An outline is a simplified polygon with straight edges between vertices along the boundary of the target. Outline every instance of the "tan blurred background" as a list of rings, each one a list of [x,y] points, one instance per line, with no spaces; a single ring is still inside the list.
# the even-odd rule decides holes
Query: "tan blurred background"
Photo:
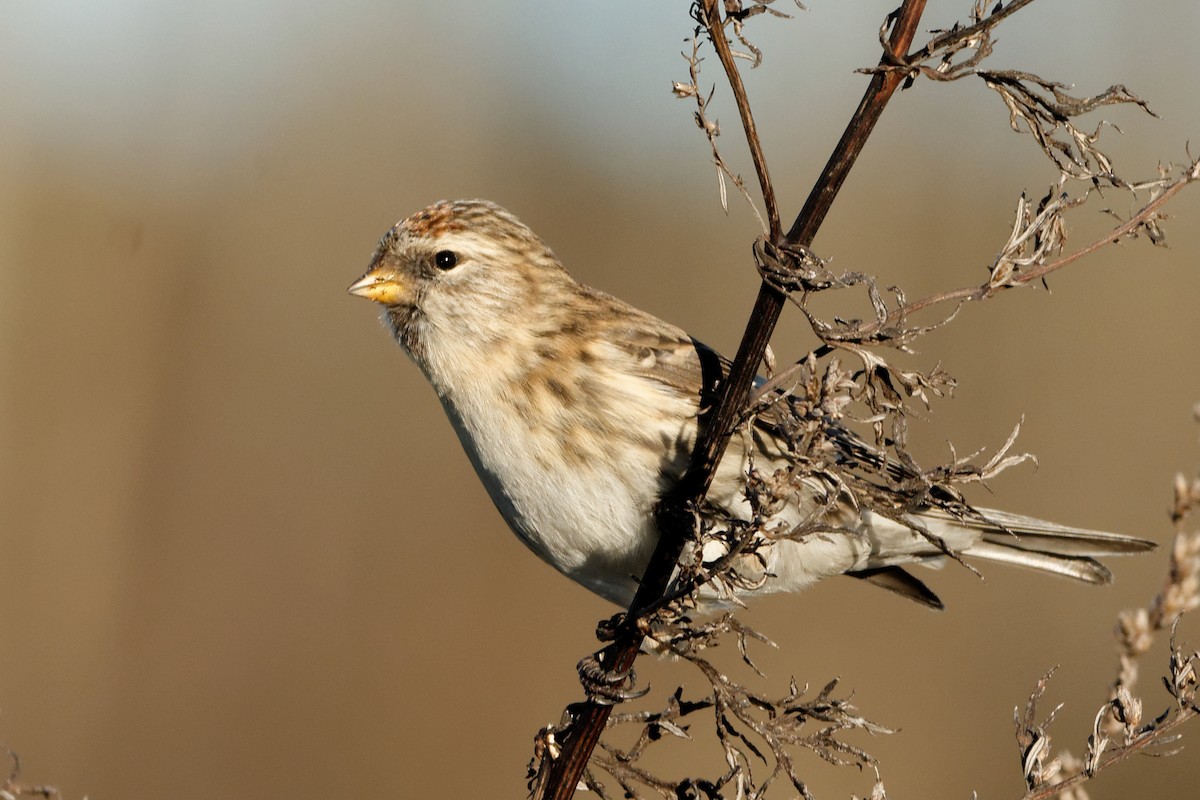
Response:
[[[674,321],[728,353],[734,349],[757,284],[747,258],[756,224],[740,204],[723,216],[705,143],[669,82],[685,78],[686,3],[152,2],[7,2],[0,44],[0,740],[21,752],[27,780],[58,784],[68,798],[520,797],[533,734],[578,695],[573,664],[593,647],[592,624],[613,610],[528,555],[491,508],[432,393],[379,326],[375,308],[343,293],[391,223],[438,198],[481,196],[503,203],[541,233],[578,276]],[[994,481],[992,505],[1167,541],[1171,478],[1200,464],[1192,406],[1199,399],[1200,189],[1173,205],[1169,251],[1129,242],[1052,278],[1053,294],[1030,290],[965,310],[957,323],[923,342],[915,366],[941,361],[962,387],[912,434],[929,459],[999,444],[1024,415],[1021,446],[1042,461]],[[868,715],[904,730],[869,742],[893,797],[1019,797],[1022,788],[1010,716],[1044,670],[1061,664],[1049,695],[1064,703],[1054,741],[1079,753],[1114,666],[1110,630],[1116,611],[1154,596],[1166,558],[1163,554],[1116,564],[1117,584],[1098,590],[992,567],[983,583],[957,568],[929,577],[950,608],[937,615],[845,580],[760,604],[748,617],[783,646],[762,663],[776,687],[840,676]],[[908,90],[895,99],[817,242],[817,252],[918,294],[982,280],[1021,189],[1043,193],[1050,176],[1029,140],[1011,133],[1000,101],[977,84]],[[1105,132],[1127,177],[1144,177],[1200,134],[1199,57],[1192,41],[1200,8],[1188,0],[1097,10],[1088,0],[1037,4],[1002,29],[994,66],[1035,69],[1090,93],[1122,81],[1149,100],[1162,120],[1115,108],[1108,114],[1126,133]],[[816,2],[795,21],[753,20],[767,63],[747,78],[786,213],[794,214],[861,93],[887,3]],[[1200,767],[1192,750],[1165,762],[1141,758],[1107,773],[1092,791],[1096,798],[1194,793]],[[803,767],[819,797],[868,792],[870,776],[806,760]],[[724,89],[717,104],[727,154],[751,177]],[[803,353],[813,342],[793,317],[775,342],[781,359]],[[1159,648],[1146,666],[1147,711],[1165,709]],[[1075,245],[1101,221],[1100,206],[1127,213],[1128,198],[1115,193],[1086,212]],[[969,3],[933,3],[924,28],[947,26]],[[674,676],[646,663],[641,674],[664,693]],[[710,58],[705,83],[721,82]]]

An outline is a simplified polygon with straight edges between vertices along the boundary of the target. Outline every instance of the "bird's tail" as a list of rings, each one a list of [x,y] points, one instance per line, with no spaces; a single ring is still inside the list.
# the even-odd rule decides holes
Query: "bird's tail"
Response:
[[[1153,549],[1156,545],[1150,541],[1121,534],[1070,527],[1043,520],[991,509],[977,509],[983,518],[961,519],[939,511],[922,512],[921,518],[935,534],[944,526],[961,531],[965,528],[979,532],[979,538],[963,550],[963,555],[1030,568],[1095,584],[1111,583],[1112,573],[1096,558],[1139,553]]]

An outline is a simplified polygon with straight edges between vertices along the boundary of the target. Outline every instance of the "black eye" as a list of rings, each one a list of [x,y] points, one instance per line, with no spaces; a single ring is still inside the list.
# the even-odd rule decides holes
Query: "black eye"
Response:
[[[435,253],[435,263],[438,268],[444,270],[449,270],[455,267],[458,263],[458,257],[454,252],[447,250],[442,250]]]

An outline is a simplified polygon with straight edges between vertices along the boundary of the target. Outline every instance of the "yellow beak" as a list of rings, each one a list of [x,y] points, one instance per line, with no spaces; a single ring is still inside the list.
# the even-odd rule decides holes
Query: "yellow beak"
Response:
[[[353,295],[362,297],[387,306],[411,305],[414,297],[410,282],[401,275],[391,270],[372,267],[346,290]]]

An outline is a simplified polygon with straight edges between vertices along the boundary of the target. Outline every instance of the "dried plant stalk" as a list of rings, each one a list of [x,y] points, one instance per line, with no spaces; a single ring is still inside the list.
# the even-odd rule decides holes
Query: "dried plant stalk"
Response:
[[[1052,756],[1046,728],[1053,717],[1040,724],[1035,722],[1037,705],[1044,693],[1049,674],[1039,682],[1029,700],[1024,716],[1018,722],[1017,740],[1022,753],[1022,767],[1029,789],[1022,800],[1047,800],[1056,796],[1087,800],[1082,785],[1100,773],[1136,753],[1151,752],[1159,756],[1176,752],[1168,749],[1178,739],[1177,728],[1200,715],[1197,694],[1200,651],[1190,650],[1178,641],[1178,626],[1186,613],[1200,607],[1200,528],[1189,528],[1190,518],[1200,506],[1200,476],[1190,481],[1180,474],[1175,481],[1172,517],[1177,529],[1162,589],[1146,607],[1120,612],[1115,630],[1119,657],[1117,675],[1108,700],[1096,713],[1083,760],[1076,759],[1064,751]],[[1158,632],[1170,630],[1169,654],[1162,682],[1172,702],[1156,716],[1148,720],[1144,711],[1145,701],[1135,694],[1141,658],[1151,650]]]

